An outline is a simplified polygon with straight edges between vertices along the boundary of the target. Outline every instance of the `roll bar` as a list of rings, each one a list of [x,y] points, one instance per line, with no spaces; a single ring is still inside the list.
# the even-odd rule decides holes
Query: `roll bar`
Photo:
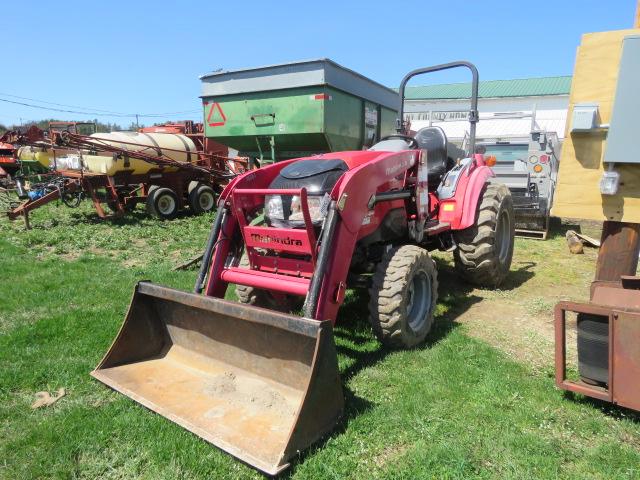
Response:
[[[479,76],[477,68],[472,63],[465,61],[456,61],[454,62],[416,69],[410,72],[402,79],[399,90],[400,97],[399,116],[397,123],[396,129],[398,133],[407,135],[409,133],[406,128],[406,123],[403,119],[404,111],[405,89],[408,82],[412,77],[423,74],[461,67],[466,67],[471,71],[472,75],[471,108],[469,114],[470,129],[469,150],[468,154],[472,155],[475,150],[476,124],[479,120],[477,107],[478,99]]]

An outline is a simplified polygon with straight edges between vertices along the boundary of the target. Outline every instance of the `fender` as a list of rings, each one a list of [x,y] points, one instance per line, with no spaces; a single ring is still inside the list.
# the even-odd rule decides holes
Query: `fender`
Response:
[[[496,176],[490,168],[484,165],[475,165],[471,164],[465,171],[461,172],[460,177],[454,195],[449,199],[444,200],[440,202],[440,208],[439,221],[450,223],[451,230],[462,230],[474,225],[476,218],[477,208],[481,199],[481,194],[486,182],[488,178]],[[453,204],[453,209],[449,210],[443,207],[447,204]]]

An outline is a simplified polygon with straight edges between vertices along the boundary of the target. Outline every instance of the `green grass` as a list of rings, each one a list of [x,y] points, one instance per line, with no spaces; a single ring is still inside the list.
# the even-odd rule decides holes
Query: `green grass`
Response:
[[[88,377],[110,344],[124,316],[135,282],[143,278],[185,290],[191,289],[196,271],[171,271],[172,266],[195,255],[204,245],[211,217],[185,218],[163,223],[146,218],[141,211],[132,218],[113,222],[97,221],[87,204],[75,211],[53,206],[34,212],[31,231],[24,231],[21,224],[0,220],[0,471],[0,479],[52,478],[261,478],[260,474],[170,422]],[[457,280],[447,261],[439,260],[441,291],[437,326],[426,345],[411,351],[390,352],[380,347],[366,323],[366,295],[350,292],[340,314],[335,334],[346,401],[345,418],[331,436],[302,454],[284,476],[295,478],[638,478],[640,474],[640,419],[631,413],[582,398],[572,398],[555,389],[551,369],[539,371],[512,360],[498,350],[470,336],[467,327],[456,322],[456,318],[484,297],[509,300],[528,289],[538,289],[547,281],[569,282],[566,262],[592,262],[592,258],[550,259],[549,251],[562,251],[562,237],[545,242],[518,240],[518,249],[535,263],[534,274],[516,273],[511,290],[488,292],[471,290]],[[35,391],[55,391],[61,386],[68,394],[51,407],[31,411]],[[543,312],[550,308],[544,295],[533,292],[533,309]]]

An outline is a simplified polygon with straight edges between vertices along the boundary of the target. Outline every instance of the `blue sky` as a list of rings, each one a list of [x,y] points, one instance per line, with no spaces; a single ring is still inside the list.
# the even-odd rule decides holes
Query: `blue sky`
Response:
[[[496,0],[350,1],[208,1],[176,2],[121,0],[94,2],[67,0],[61,2],[3,1],[1,36],[5,63],[0,82],[0,99],[29,103],[43,103],[14,98],[19,97],[121,113],[158,113],[191,111],[195,113],[171,115],[167,119],[200,118],[200,75],[218,68],[232,69],[326,56],[387,86],[397,86],[403,74],[414,68],[461,59],[470,60],[478,65],[481,79],[520,78],[571,74],[581,33],[631,28],[637,0],[574,0],[500,1]],[[132,118],[52,112],[0,101],[0,123],[9,124],[50,117],[69,120],[99,119],[127,126]],[[417,84],[466,81],[465,75],[456,73],[415,80]],[[151,124],[160,118],[141,118],[141,123]],[[48,104],[51,108],[72,109]]]

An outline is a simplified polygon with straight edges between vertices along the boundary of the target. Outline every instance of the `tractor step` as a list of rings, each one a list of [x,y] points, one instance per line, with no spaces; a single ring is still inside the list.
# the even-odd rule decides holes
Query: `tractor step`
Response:
[[[427,223],[424,230],[425,234],[429,236],[433,235],[437,235],[441,233],[450,229],[450,223],[444,222],[433,222],[431,223]]]

